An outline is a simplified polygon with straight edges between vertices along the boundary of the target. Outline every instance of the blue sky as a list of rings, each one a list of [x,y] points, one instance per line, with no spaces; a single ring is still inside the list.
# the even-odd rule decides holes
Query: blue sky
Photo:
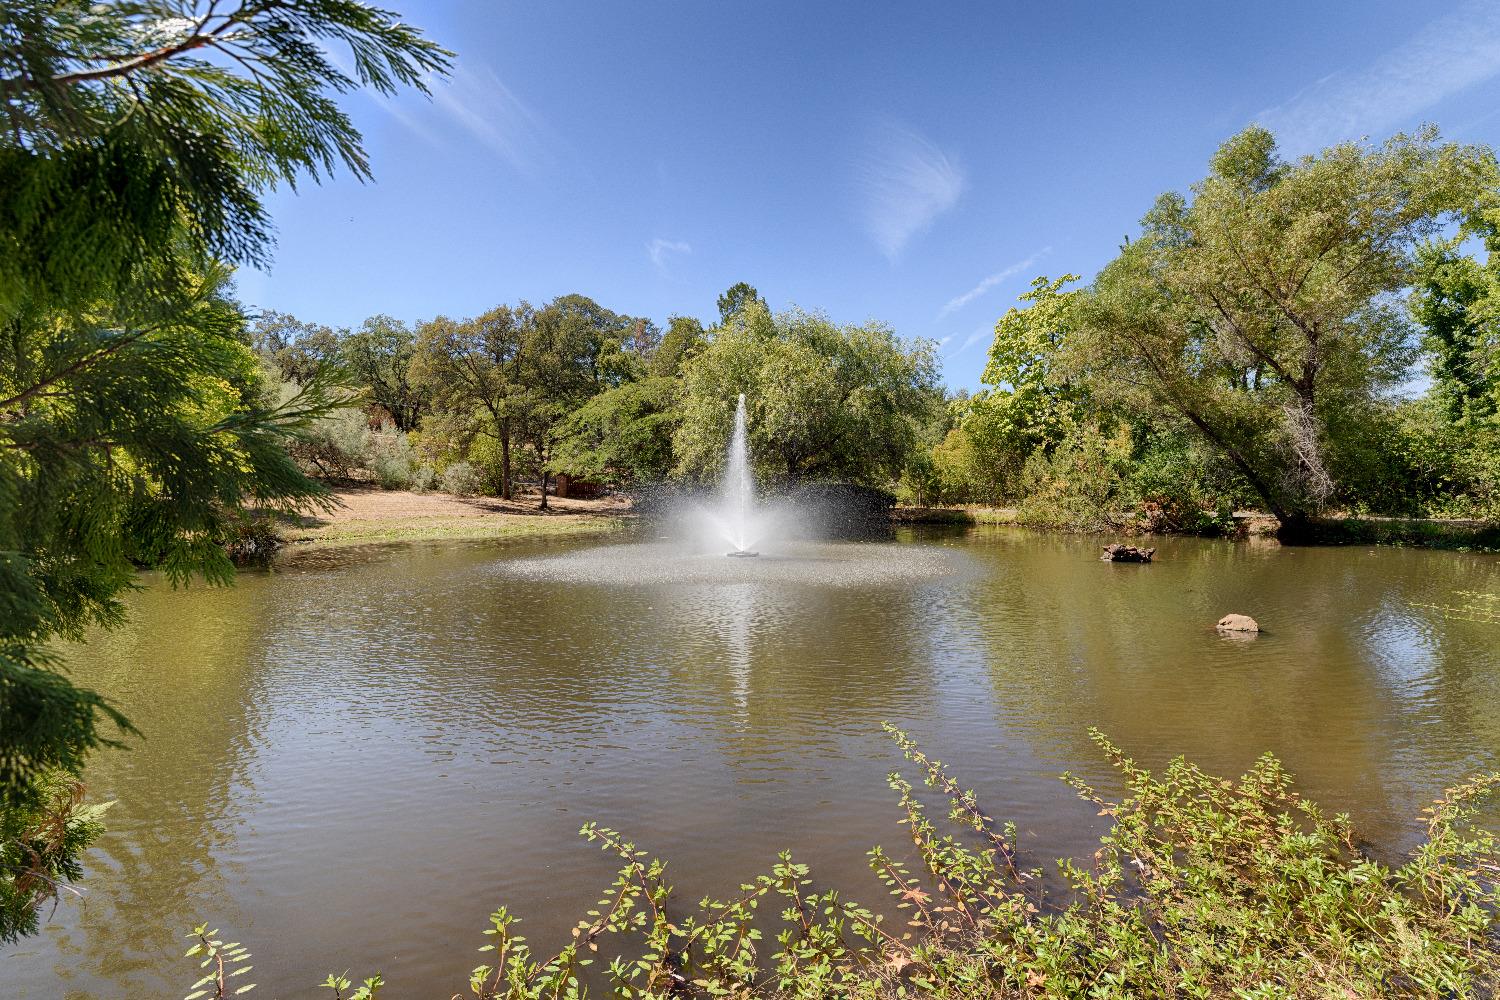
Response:
[[[535,303],[575,290],[629,315],[714,317],[717,293],[740,279],[756,285],[774,307],[819,308],[841,323],[880,319],[904,336],[939,340],[949,386],[976,387],[994,323],[1035,274],[1092,273],[1107,261],[1158,193],[1192,183],[1219,142],[1253,120],[1272,126],[1289,154],[1436,121],[1448,138],[1500,144],[1500,3],[1488,2],[1037,3],[604,2],[480,0],[383,0],[459,54],[453,78],[434,83],[434,98],[351,96],[346,104],[366,138],[377,179],[364,185],[346,176],[272,196],[279,243],[270,273],[240,272],[244,301],[339,327],[383,311],[412,322],[441,313],[459,317],[523,298]]]

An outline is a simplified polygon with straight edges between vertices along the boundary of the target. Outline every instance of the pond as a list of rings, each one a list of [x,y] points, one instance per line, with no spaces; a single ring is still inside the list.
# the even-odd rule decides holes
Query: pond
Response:
[[[996,818],[1015,820],[1029,862],[1090,854],[1104,822],[1057,779],[1065,769],[1116,790],[1086,731],[1091,725],[1152,766],[1180,753],[1217,772],[1237,774],[1271,749],[1328,810],[1348,811],[1376,853],[1393,859],[1417,842],[1419,812],[1444,786],[1500,763],[1500,625],[1455,619],[1429,606],[1465,603],[1463,592],[1500,593],[1500,556],[1394,549],[1318,549],[1166,538],[1153,565],[1101,564],[1096,540],[980,528],[959,533],[905,532],[895,543],[813,545],[759,560],[678,560],[656,540],[409,545],[241,578],[236,588],[174,591],[155,579],[130,599],[131,626],[71,653],[76,680],[111,694],[146,735],[127,751],[100,754],[88,777],[93,795],[118,799],[78,900],[66,899],[39,936],[0,952],[0,980],[8,997],[174,996],[196,977],[181,935],[205,919],[255,951],[258,996],[310,997],[327,971],[382,972],[399,995],[448,996],[462,989],[490,909],[506,903],[538,950],[559,944],[612,878],[610,859],[575,835],[586,819],[616,828],[666,860],[681,899],[728,893],[789,847],[824,882],[871,903],[882,898],[863,851],[906,844],[885,775],[902,762],[879,722],[893,720],[954,768]],[[1252,639],[1221,637],[1211,626],[1225,612],[1250,613],[1266,630]]]

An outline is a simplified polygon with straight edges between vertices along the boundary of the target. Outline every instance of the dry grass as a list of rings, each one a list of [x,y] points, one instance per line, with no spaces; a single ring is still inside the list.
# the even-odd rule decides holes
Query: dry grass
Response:
[[[306,516],[281,530],[293,553],[300,549],[424,540],[490,539],[599,533],[617,529],[630,509],[628,501],[611,499],[597,500],[549,499],[549,511],[538,511],[536,496],[507,502],[496,498],[465,498],[439,493],[418,493],[349,486],[334,490],[337,506],[330,512]]]

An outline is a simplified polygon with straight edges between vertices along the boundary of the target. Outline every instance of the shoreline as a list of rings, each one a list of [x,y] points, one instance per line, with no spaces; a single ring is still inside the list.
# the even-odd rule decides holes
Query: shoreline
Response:
[[[535,496],[508,501],[490,497],[460,497],[445,493],[384,490],[374,486],[342,485],[330,489],[336,505],[330,511],[305,514],[293,521],[281,521],[277,528],[282,540],[277,559],[333,548],[429,540],[474,540],[591,534],[616,530],[632,516],[628,499],[583,500],[549,497],[549,510],[538,510]]]
[[[1291,544],[1336,546],[1353,545],[1375,545],[1500,553],[1500,522],[1469,519],[1414,518],[1366,516],[1326,517],[1313,522],[1306,540]],[[1007,525],[1042,532],[1076,533],[1130,537],[1146,535],[1202,537],[1191,532],[1149,531],[1127,526],[1100,532],[1070,532],[1027,523],[1019,519],[1017,508],[967,507],[896,507],[891,508],[891,523],[966,526]],[[1219,536],[1228,540],[1275,537],[1278,525],[1273,516],[1253,510],[1235,513],[1235,532]]]
[[[534,494],[507,501],[492,497],[462,497],[436,492],[418,493],[345,483],[330,490],[336,505],[331,511],[307,514],[277,524],[282,541],[277,559],[334,548],[418,541],[512,539],[596,534],[614,531],[636,517],[630,499],[615,497],[589,500],[549,497],[549,510],[538,510]],[[1317,520],[1305,544],[1405,546],[1492,553],[1500,552],[1500,522],[1454,519],[1350,516]],[[933,507],[895,506],[889,511],[891,525],[1008,526],[1043,532],[1059,530],[1025,523],[1015,507]],[[1256,511],[1236,512],[1236,531],[1224,537],[1234,540],[1275,537],[1276,519]],[[1098,535],[1191,535],[1183,532],[1150,532],[1124,526]]]

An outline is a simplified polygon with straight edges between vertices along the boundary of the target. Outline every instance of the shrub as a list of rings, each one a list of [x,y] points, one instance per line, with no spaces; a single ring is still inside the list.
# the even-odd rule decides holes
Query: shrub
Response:
[[[542,957],[515,931],[518,919],[503,907],[491,914],[485,963],[470,972],[469,989],[480,1000],[577,998],[601,940],[614,936],[626,951],[596,973],[617,997],[848,998],[1098,998],[1491,998],[1500,972],[1498,837],[1473,822],[1500,775],[1482,776],[1448,791],[1425,811],[1426,841],[1395,870],[1365,857],[1345,816],[1328,817],[1298,794],[1276,758],[1266,754],[1237,782],[1219,779],[1178,758],[1158,774],[1140,767],[1096,732],[1092,735],[1125,787],[1125,797],[1111,802],[1077,778],[1064,777],[1112,825],[1088,867],[1061,860],[1058,894],[1050,896],[1041,869],[1023,869],[1014,825],[997,826],[975,799],[901,731],[886,727],[927,786],[947,801],[945,833],[908,778],[890,775],[914,849],[912,862],[878,848],[868,852],[870,867],[893,898],[888,916],[812,886],[809,869],[784,853],[768,873],[742,884],[736,897],[680,907],[664,879],[665,866],[610,829],[587,823],[580,833],[620,860],[616,878],[559,952]],[[353,995],[347,973],[324,982],[339,997],[372,997],[382,984],[378,975]],[[756,945],[774,911],[784,926],[768,954]],[[193,935],[234,960],[235,952],[200,926]]]
[[[61,890],[74,891],[70,883],[82,877],[82,858],[87,849],[104,831],[102,817],[112,803],[85,804],[83,785],[69,773],[53,770],[36,781],[34,795],[0,812],[0,872],[6,876],[0,880],[0,945],[10,944],[37,931],[44,903],[56,903]]]
[[[442,475],[442,487],[445,492],[458,496],[474,496],[484,491],[484,477],[467,461],[460,461],[449,465]]]
[[[233,534],[224,543],[227,552],[237,566],[267,566],[284,542],[272,518],[262,515],[253,515],[240,518],[234,525]]]
[[[1500,423],[1483,419],[1451,422],[1434,398],[1423,398],[1364,410],[1337,427],[1336,472],[1345,488],[1340,500],[1351,512],[1392,516],[1500,519]]]
[[[941,474],[932,453],[928,451],[918,451],[911,456],[894,491],[899,504],[924,507],[941,503],[946,499]]]
[[[944,500],[950,503],[1002,505],[1016,495],[1024,460],[1002,435],[977,435],[964,426],[952,429],[932,451],[932,459]],[[982,424],[975,430],[984,430]]]
[[[290,454],[307,473],[327,478],[345,479],[365,466],[371,445],[372,433],[362,410],[352,407],[344,407],[314,422],[289,447]]]
[[[384,489],[407,489],[414,484],[416,471],[422,464],[416,452],[405,435],[390,424],[386,424],[377,432],[372,433],[365,463],[378,484]]]
[[[429,492],[436,488],[439,478],[437,471],[433,466],[425,462],[421,462],[413,470],[410,488],[413,492],[422,493]]]
[[[1141,526],[1147,531],[1215,535],[1230,533],[1234,526],[1232,513],[1239,499],[1236,480],[1223,472],[1221,462],[1207,452],[1195,441],[1179,433],[1152,435],[1130,466],[1126,486]]]
[[[1074,427],[1050,453],[1037,450],[1028,457],[1022,470],[1023,498],[1017,509],[1017,519],[1022,523],[1043,527],[1086,532],[1102,532],[1117,526],[1123,519],[1120,513],[1129,500],[1125,492],[1125,468],[1130,458],[1131,448],[1128,427],[1108,437],[1093,423]]]
[[[494,495],[500,494],[503,482],[503,455],[500,443],[491,436],[478,436],[471,441],[464,458],[477,478],[478,487],[469,491],[475,494],[482,493]]]

